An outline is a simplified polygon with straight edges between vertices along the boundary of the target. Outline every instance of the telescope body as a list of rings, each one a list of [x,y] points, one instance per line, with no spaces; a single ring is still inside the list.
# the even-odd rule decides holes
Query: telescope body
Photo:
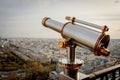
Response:
[[[60,33],[61,33],[62,37],[66,39],[72,39],[72,42],[77,45],[80,46],[87,48],[94,52],[96,54],[100,53],[99,52],[102,53],[103,52],[106,53],[102,55],[106,55],[106,57],[109,53],[108,49],[107,51],[106,49],[109,43],[110,38],[108,34],[107,36],[104,32],[95,30],[95,29],[90,28],[83,25],[73,24],[70,22],[68,22],[64,24],[60,22],[53,20],[49,18],[45,17],[42,22],[42,24],[46,27],[50,28]],[[102,52],[101,52],[101,47],[102,48],[105,48],[103,49],[102,50]],[[88,22],[87,24],[89,24]]]

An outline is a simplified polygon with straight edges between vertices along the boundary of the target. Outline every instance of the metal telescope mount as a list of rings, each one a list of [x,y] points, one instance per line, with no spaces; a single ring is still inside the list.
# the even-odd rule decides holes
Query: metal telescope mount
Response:
[[[84,63],[84,61],[79,59],[76,59],[75,56],[75,48],[78,46],[89,49],[90,50],[94,52],[94,54],[100,56],[100,55],[107,56],[111,53],[110,52],[107,48],[107,47],[109,43],[110,39],[109,35],[106,35],[105,32],[106,32],[110,29],[106,26],[101,26],[91,23],[85,21],[79,20],[74,17],[72,18],[68,16],[67,15],[66,20],[68,20],[70,21],[64,24],[57,21],[51,19],[47,17],[43,18],[42,23],[45,27],[49,27],[49,28],[54,30],[60,33],[63,38],[64,39],[62,39],[58,42],[58,46],[61,48],[66,48],[67,46],[69,50],[68,54],[68,58],[66,59],[60,59],[59,62],[61,64],[64,69],[64,74],[68,76],[73,79],[77,80],[77,75],[78,71],[80,68]],[[98,29],[101,31],[98,31],[85,27],[81,25],[75,24],[75,22],[78,23],[89,26],[92,26],[92,28]]]
[[[62,66],[64,69],[64,74],[67,75],[72,78],[77,80],[77,73],[81,66],[83,65],[84,61],[79,59],[75,59],[75,49],[77,45],[73,43],[72,44],[72,39],[67,39],[69,40],[63,39],[61,39],[58,44],[60,46],[58,47],[64,48],[69,47],[69,49],[68,58],[66,59],[60,59],[59,62]]]

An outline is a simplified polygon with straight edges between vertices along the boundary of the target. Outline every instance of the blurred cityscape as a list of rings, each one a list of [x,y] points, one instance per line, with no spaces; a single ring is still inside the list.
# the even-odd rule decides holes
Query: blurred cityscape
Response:
[[[24,61],[38,61],[39,63],[43,63],[48,62],[53,64],[57,64],[56,69],[57,72],[61,72],[63,70],[61,66],[58,64],[58,60],[63,58],[67,58],[67,53],[68,53],[67,49],[60,49],[58,46],[58,40],[60,39],[54,39],[32,38],[0,38],[0,63],[8,61],[5,59],[6,56],[8,59],[8,55],[3,53],[5,52],[3,51],[8,50],[12,52],[12,54],[13,54],[17,56]],[[110,41],[109,48],[111,52],[110,56],[108,57],[99,56],[95,56],[93,53],[86,49],[79,47],[77,47],[76,52],[76,58],[84,60],[84,65],[79,71],[85,74],[90,74],[90,73],[98,71],[115,65],[120,64],[120,39],[113,39]],[[4,66],[1,67],[2,64],[0,64],[0,79],[2,79],[6,77],[10,76],[10,73],[15,73],[13,74],[21,75],[25,76],[26,74],[26,70],[22,68],[16,68],[18,69],[11,71],[13,70],[7,71],[7,70],[3,72],[1,68]],[[15,58],[15,60],[19,60],[17,59]],[[20,64],[22,64],[21,62]]]

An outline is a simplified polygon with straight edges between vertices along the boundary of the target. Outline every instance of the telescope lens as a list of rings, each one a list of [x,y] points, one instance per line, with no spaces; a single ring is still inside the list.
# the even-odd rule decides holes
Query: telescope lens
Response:
[[[104,35],[100,42],[99,46],[97,50],[97,55],[109,56],[110,52],[108,49],[106,49],[108,46],[110,40],[110,36],[108,35]]]
[[[101,43],[104,44],[100,46],[106,48],[107,48],[110,40],[110,36],[109,35],[105,35],[101,41]]]

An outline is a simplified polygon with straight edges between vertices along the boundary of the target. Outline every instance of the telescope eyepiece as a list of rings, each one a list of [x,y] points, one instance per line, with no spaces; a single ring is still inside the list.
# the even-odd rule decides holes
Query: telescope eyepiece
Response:
[[[45,17],[44,17],[42,21],[42,25],[46,27],[49,27],[46,25],[46,21],[51,18]]]

